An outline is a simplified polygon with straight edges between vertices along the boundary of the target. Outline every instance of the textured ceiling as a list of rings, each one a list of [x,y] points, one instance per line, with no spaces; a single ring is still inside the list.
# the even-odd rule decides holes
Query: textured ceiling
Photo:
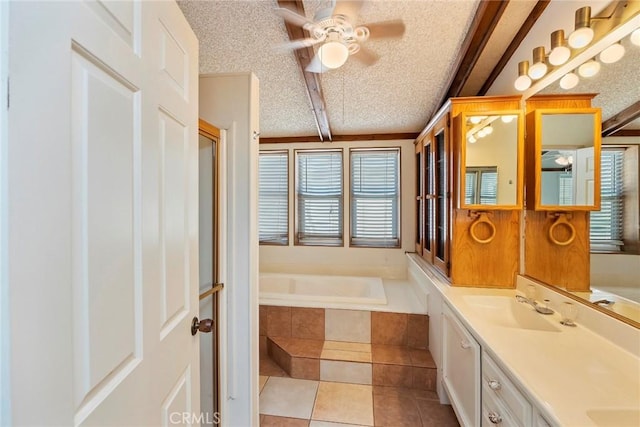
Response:
[[[480,0],[365,0],[355,23],[362,24],[402,18],[406,26],[406,32],[401,40],[368,40],[364,45],[379,55],[381,60],[367,68],[352,57],[342,68],[319,75],[332,135],[342,135],[417,132],[421,131],[438,107],[455,70],[456,61]],[[302,74],[292,52],[279,52],[273,48],[289,40],[283,20],[272,11],[278,6],[276,0],[220,0],[214,1],[178,1],[200,42],[200,73],[228,73],[252,71],[260,80],[260,127],[262,137],[314,136],[318,133]],[[592,104],[602,108],[604,121],[640,99],[640,78],[638,72],[640,49],[626,41],[627,54],[619,63],[603,66],[599,75],[589,80],[583,79],[571,93],[599,93]],[[605,7],[610,1],[592,0],[551,2],[487,93],[491,95],[517,94],[513,87],[517,62],[529,58],[532,47],[542,45],[548,47],[550,32],[561,27],[567,34],[573,29],[573,13],[579,6],[590,5],[595,14]],[[538,0],[510,0],[462,90],[461,96],[474,96],[484,83]],[[331,0],[305,0],[304,6],[307,16],[311,19],[317,10],[330,6]],[[542,93],[564,93],[556,83],[545,89]],[[637,120],[626,128],[640,128]]]
[[[373,1],[364,2],[356,23],[361,24],[402,18],[407,28],[402,40],[368,40],[365,46],[382,57],[374,66],[366,67],[351,58],[342,68],[320,75],[332,134],[355,134],[417,132],[423,129],[431,115],[438,107],[449,77],[454,71],[454,63],[478,4],[478,0],[446,1]],[[292,52],[278,53],[272,48],[288,40],[283,20],[272,12],[277,6],[276,0],[262,1],[180,1],[179,5],[200,41],[200,73],[254,72],[260,80],[260,117],[261,137],[275,137],[318,135],[301,74]],[[306,14],[311,18],[317,9],[329,6],[329,1],[315,0],[304,2]]]

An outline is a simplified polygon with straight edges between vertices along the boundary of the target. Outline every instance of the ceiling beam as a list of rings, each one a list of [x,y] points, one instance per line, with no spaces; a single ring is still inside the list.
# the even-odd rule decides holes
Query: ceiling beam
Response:
[[[509,2],[509,1],[492,0],[480,2],[471,25],[460,49],[459,54],[455,60],[455,73],[453,73],[446,85],[447,89],[441,100],[440,105],[443,105],[449,98],[459,96],[479,58]]]
[[[543,12],[549,4],[551,0],[539,0],[534,7],[508,47],[477,94],[477,96],[484,96],[488,91],[502,71],[533,26],[541,16]]]
[[[615,137],[640,137],[640,129],[622,129],[618,131],[608,136]]]
[[[342,135],[332,135],[332,142],[370,141],[408,140],[415,140],[420,133],[416,132],[410,133],[396,133],[374,134]],[[322,142],[319,137],[314,135],[315,136],[287,137],[276,137],[266,138],[260,137],[259,142],[263,144],[290,143],[315,143]]]
[[[621,129],[631,122],[640,117],[640,101],[638,101],[602,123],[602,137],[611,136],[620,136]]]
[[[302,73],[318,132],[321,141],[331,141],[332,137],[324,99],[322,92],[319,74],[307,72],[306,68],[313,58],[315,54],[313,47],[305,47],[294,51],[297,62]],[[302,28],[285,21],[285,25],[289,38],[291,41],[310,37],[309,33]],[[280,7],[288,8],[305,17],[304,5],[302,0],[277,0]]]

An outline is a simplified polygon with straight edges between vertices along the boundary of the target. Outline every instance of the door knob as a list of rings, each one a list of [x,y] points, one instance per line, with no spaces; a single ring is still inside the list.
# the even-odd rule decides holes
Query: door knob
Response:
[[[212,331],[214,321],[211,319],[205,319],[199,320],[198,317],[193,317],[191,325],[191,332],[192,336],[196,335],[198,331],[204,333],[208,333]]]

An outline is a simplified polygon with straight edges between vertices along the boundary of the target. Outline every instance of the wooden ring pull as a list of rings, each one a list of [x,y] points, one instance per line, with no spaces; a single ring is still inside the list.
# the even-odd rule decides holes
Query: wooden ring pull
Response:
[[[576,232],[575,228],[567,219],[565,214],[559,214],[556,220],[549,229],[548,234],[550,240],[555,244],[561,246],[566,246],[572,243],[576,236]],[[554,237],[554,230],[561,225],[562,225],[569,229],[570,235],[568,239],[564,241],[560,241]]]
[[[473,240],[481,244],[486,244],[491,242],[494,238],[496,234],[496,229],[495,225],[491,222],[485,213],[480,213],[477,219],[473,223],[470,228],[470,234]],[[475,232],[476,227],[482,223],[486,223],[491,231],[490,235],[486,239],[482,239],[478,238]]]

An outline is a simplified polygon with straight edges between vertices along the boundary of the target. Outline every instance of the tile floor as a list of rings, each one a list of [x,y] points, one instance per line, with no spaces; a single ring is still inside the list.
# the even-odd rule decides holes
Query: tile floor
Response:
[[[436,393],[400,387],[388,387],[340,382],[306,380],[291,378],[266,355],[262,355],[260,363],[260,417],[261,427],[342,427],[369,426],[400,427],[455,427],[459,425],[450,406],[439,404]]]

